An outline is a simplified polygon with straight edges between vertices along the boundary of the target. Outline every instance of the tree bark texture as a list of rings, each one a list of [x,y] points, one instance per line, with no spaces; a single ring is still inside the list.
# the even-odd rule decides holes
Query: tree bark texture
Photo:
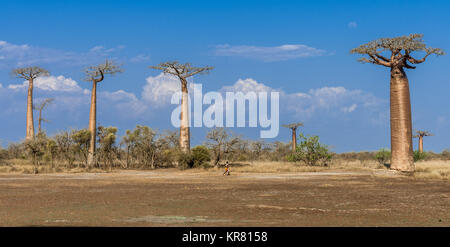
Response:
[[[403,171],[414,171],[412,135],[411,106],[410,100],[409,83],[406,75],[402,68],[393,67],[391,71],[390,90],[390,116],[391,138],[391,148],[392,152],[391,165],[391,169]]]

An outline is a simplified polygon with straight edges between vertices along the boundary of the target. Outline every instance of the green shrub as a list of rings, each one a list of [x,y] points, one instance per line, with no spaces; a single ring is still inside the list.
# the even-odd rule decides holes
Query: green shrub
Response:
[[[391,158],[391,154],[390,150],[383,148],[378,151],[377,151],[375,155],[375,159],[379,164],[383,166],[386,165]]]
[[[206,168],[210,166],[211,157],[210,156],[209,149],[204,146],[198,146],[194,148],[193,148],[189,154],[181,153],[179,154],[178,159],[179,168],[182,169],[186,169],[193,168],[202,167]]]
[[[193,162],[193,167],[207,167],[211,164],[208,163],[211,161],[210,153],[208,148],[204,146],[195,146],[191,151],[192,158]]]
[[[423,160],[427,157],[427,154],[423,152],[424,153],[422,153],[417,150],[415,150],[413,156],[414,162],[417,162]]]
[[[288,156],[288,161],[303,161],[308,165],[313,166],[318,165],[327,166],[332,157],[332,155],[329,150],[327,146],[319,143],[319,136],[306,136],[302,133],[300,133],[300,139],[301,141],[297,148],[295,153]]]

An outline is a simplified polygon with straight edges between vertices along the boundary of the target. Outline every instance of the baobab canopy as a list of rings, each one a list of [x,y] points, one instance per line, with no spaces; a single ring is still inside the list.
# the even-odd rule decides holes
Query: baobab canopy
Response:
[[[369,58],[364,57],[359,59],[360,62],[367,63],[371,63],[388,67],[399,66],[411,69],[415,69],[415,66],[408,64],[408,62],[412,64],[419,64],[425,61],[428,56],[432,54],[438,55],[445,55],[444,51],[438,48],[427,47],[422,39],[423,35],[421,34],[410,34],[412,35],[389,38],[381,38],[362,45],[351,50],[351,54],[359,54],[368,55]],[[411,56],[411,52],[424,52],[426,53],[422,59],[417,59]],[[391,53],[389,57],[383,56],[382,53],[387,51]]]

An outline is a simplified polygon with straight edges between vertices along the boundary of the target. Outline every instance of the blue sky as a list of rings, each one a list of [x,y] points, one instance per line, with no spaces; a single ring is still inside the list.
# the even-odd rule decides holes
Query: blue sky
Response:
[[[43,127],[51,134],[63,129],[87,127],[88,121],[90,83],[83,81],[82,68],[110,58],[124,64],[125,73],[107,79],[99,85],[98,124],[118,126],[121,133],[137,124],[145,124],[157,129],[174,129],[170,124],[170,112],[176,107],[167,103],[164,92],[173,88],[158,71],[150,70],[148,66],[171,60],[215,67],[211,74],[195,77],[194,82],[203,84],[203,91],[219,91],[226,87],[248,85],[282,91],[280,119],[281,124],[297,121],[305,122],[304,132],[317,135],[336,152],[374,150],[389,146],[389,72],[386,68],[357,62],[357,56],[349,54],[350,49],[377,38],[422,33],[427,44],[449,51],[450,3],[443,1],[373,1],[369,2],[349,1],[169,1],[1,1],[0,17],[0,137],[2,144],[23,139],[25,131],[26,89],[20,86],[24,82],[11,76],[10,72],[14,67],[32,64],[47,68],[53,76],[43,80],[35,92],[36,102],[49,96],[57,99],[49,108],[45,117],[51,121]],[[425,149],[438,152],[450,147],[450,112],[448,96],[450,85],[446,71],[450,65],[450,56],[433,56],[415,70],[407,71],[410,82],[414,129],[427,129],[436,135],[425,140]],[[259,128],[238,128],[232,130],[254,140],[259,137]],[[194,145],[203,142],[207,128],[194,128],[192,132]],[[278,137],[272,140],[289,141],[289,130],[281,128]]]

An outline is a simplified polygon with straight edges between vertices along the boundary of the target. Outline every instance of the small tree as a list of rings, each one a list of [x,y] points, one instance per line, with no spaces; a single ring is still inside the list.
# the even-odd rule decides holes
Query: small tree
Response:
[[[117,137],[116,134],[118,129],[115,127],[107,127],[99,126],[98,129],[98,140],[100,148],[100,157],[103,161],[105,165],[105,167],[109,167],[109,170],[112,171],[112,169],[116,152],[115,142]]]
[[[39,112],[38,125],[38,134],[42,133],[42,122],[44,122],[48,123],[49,121],[41,116],[43,115],[43,111],[45,108],[47,106],[55,100],[52,98],[47,98],[45,99],[34,107],[33,108]]]
[[[428,136],[433,136],[433,134],[427,131],[421,131],[417,130],[415,136],[414,134],[413,138],[417,138],[419,139],[418,148],[419,153],[423,153],[423,137]]]
[[[298,122],[299,123],[295,123],[284,125],[282,126],[291,129],[292,133],[292,152],[295,152],[297,147],[296,132],[297,128],[304,125],[302,124],[304,123]]]
[[[58,152],[58,155],[60,159],[66,161],[66,167],[70,168],[72,167],[75,160],[75,154],[74,150],[76,150],[76,145],[70,133],[66,131],[64,131],[54,136],[54,139],[56,143]]]
[[[321,165],[322,166],[327,166],[329,161],[331,161],[332,155],[329,150],[327,146],[319,143],[319,136],[306,136],[301,132],[299,136],[301,140],[300,144],[297,148],[296,152],[289,157],[289,161],[302,161],[311,166]]]
[[[26,149],[31,157],[34,169],[34,174],[37,174],[39,170],[38,167],[39,169],[40,162],[45,153],[47,143],[46,141],[46,137],[43,135],[39,135],[37,138],[31,139],[25,141],[25,145]]]
[[[71,139],[73,140],[74,145],[72,150],[81,157],[81,161],[82,160],[85,167],[89,166],[88,165],[89,147],[91,138],[91,134],[89,130],[85,129],[80,129],[82,130],[76,130],[72,131],[71,135]]]
[[[58,152],[58,148],[55,140],[51,139],[50,138],[47,142],[46,151],[46,157],[48,157],[50,162],[50,167],[53,168],[54,168],[54,162],[56,155],[57,157]]]
[[[207,139],[206,146],[209,147],[213,154],[213,162],[214,166],[218,166],[221,159],[226,155],[231,155],[236,149],[241,140],[238,136],[231,135],[223,128],[215,128],[208,132],[206,137]]]

